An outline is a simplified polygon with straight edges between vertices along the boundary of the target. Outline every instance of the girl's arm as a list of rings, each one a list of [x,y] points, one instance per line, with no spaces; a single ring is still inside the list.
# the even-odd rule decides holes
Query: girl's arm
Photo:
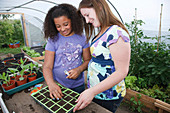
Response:
[[[73,111],[75,112],[77,110],[83,109],[85,107],[89,104],[90,104],[95,95],[99,94],[100,93],[109,89],[114,86],[120,82],[127,76],[129,68],[130,56],[131,51],[130,47],[130,43],[128,43],[124,42],[122,38],[119,38],[117,42],[117,43],[110,45],[110,47],[109,48],[114,62],[115,68],[116,71],[113,73],[107,78],[95,86],[91,88],[84,91],[79,97],[77,101],[78,102],[76,106]]]
[[[60,88],[55,82],[53,78],[53,73],[52,73],[54,61],[55,52],[51,51],[45,50],[45,57],[43,67],[43,75],[47,84],[49,88],[50,93],[50,97],[53,99],[54,98],[62,98],[62,93]]]

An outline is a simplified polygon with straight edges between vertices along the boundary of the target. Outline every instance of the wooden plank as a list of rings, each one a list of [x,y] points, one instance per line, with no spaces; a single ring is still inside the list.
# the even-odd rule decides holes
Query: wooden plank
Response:
[[[164,102],[160,100],[156,99],[156,103],[158,103],[162,105],[168,107],[166,108],[170,108],[170,104]]]
[[[167,107],[156,102],[154,104],[155,106],[164,110],[170,112],[170,108]]]
[[[157,101],[155,99],[148,96],[140,93],[132,90],[130,89],[126,89],[126,94],[125,99],[129,101],[131,101],[129,100],[133,97],[135,97],[136,102],[137,100],[137,94],[140,94],[141,96],[142,97],[138,100],[142,101],[140,102],[143,103],[145,107],[153,110],[155,111],[159,110],[154,106],[154,102]]]

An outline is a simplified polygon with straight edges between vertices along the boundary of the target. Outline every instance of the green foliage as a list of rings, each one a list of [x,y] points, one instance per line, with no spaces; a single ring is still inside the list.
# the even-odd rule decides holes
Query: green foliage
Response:
[[[138,27],[145,23],[141,20],[134,20],[129,24],[125,23],[130,32],[131,36],[130,35],[131,47],[131,58],[129,70],[129,76],[127,76],[125,80],[127,87],[145,94],[154,98],[157,98],[166,102],[169,102],[169,97],[170,91],[168,90],[170,78],[170,73],[169,66],[170,68],[170,63],[169,58],[170,60],[170,55],[169,44],[165,44],[164,42],[160,42],[159,45],[158,51],[157,52],[157,47],[158,43],[155,43],[143,42],[142,39],[157,39],[157,37],[148,37],[143,35],[143,31],[138,29]],[[131,78],[130,75],[134,75]]]
[[[36,73],[37,72],[39,68],[38,63],[34,63],[30,62],[32,63],[28,64],[29,66],[30,71],[31,75],[32,73]]]
[[[8,68],[7,72],[13,74],[14,77],[16,77],[18,70],[15,68]]]
[[[20,71],[17,69],[19,73],[21,76],[19,79],[20,81],[25,79],[24,78],[23,76],[25,71],[28,71],[29,67],[28,63],[26,66],[25,63],[27,60],[28,59],[22,60],[24,59],[20,58],[20,63],[22,64],[16,63],[11,63],[17,65],[18,65],[18,68],[20,65],[21,70]]]
[[[15,48],[10,49],[12,48],[0,48],[0,53],[7,54],[9,53],[14,54],[21,53],[21,48],[24,46],[22,45],[19,46],[21,47]]]
[[[136,26],[140,25],[141,26],[144,22],[141,20],[136,20],[137,22],[132,21],[131,24],[127,24],[126,22],[127,29],[128,28],[132,35],[130,36],[131,44],[131,56],[130,67],[129,71],[130,75],[132,75],[143,78],[147,79],[147,84],[148,86],[152,86],[155,84],[155,80],[159,86],[167,86],[170,80],[170,69],[169,71],[170,64],[170,60],[169,62],[170,56],[170,52],[168,46],[163,42],[162,41],[159,45],[159,50],[157,53],[157,43],[153,43],[143,42],[140,40],[147,37],[145,36],[144,38],[143,32],[136,27]],[[137,39],[135,33],[135,31],[137,34]]]
[[[8,86],[10,85],[10,78],[8,74],[9,73],[2,72],[4,73],[0,74],[0,79],[4,81],[2,82]]]
[[[23,49],[30,57],[40,57],[42,55],[29,47],[25,46],[24,46]]]
[[[15,20],[3,19],[5,20],[0,20],[0,48],[3,44],[7,44],[7,45],[11,43],[16,43],[14,42],[21,41],[19,42],[24,43],[24,41],[22,29],[21,25],[20,20]]]
[[[142,113],[141,107],[142,108],[144,106],[142,102],[141,104],[140,97],[141,99],[141,94],[135,94],[137,95],[137,99],[136,101],[134,95],[133,98],[132,96],[130,100],[133,105],[132,104],[131,109],[134,111],[138,111],[136,112]]]

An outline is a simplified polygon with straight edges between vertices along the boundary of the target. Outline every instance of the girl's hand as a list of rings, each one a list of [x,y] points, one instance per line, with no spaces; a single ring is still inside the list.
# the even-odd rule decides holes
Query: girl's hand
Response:
[[[72,79],[76,79],[80,74],[82,72],[78,69],[80,68],[75,68],[73,69],[69,71],[68,70],[69,74],[66,78]]]
[[[52,83],[48,85],[50,93],[50,97],[53,99],[57,98],[55,99],[61,99],[63,95],[60,87],[54,82],[55,83]]]
[[[86,90],[80,94],[80,95],[76,102],[77,102],[77,104],[73,110],[74,113],[76,110],[80,110],[84,108],[91,103],[95,95],[94,94],[92,90],[90,89],[88,89]]]

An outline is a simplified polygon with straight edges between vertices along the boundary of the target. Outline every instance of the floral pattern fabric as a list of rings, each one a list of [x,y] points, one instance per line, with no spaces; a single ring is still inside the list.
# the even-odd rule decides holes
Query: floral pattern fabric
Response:
[[[123,30],[123,29],[116,25],[112,25],[114,26],[109,27],[100,37],[91,43],[90,49],[92,57],[91,61],[89,62],[88,69],[87,79],[88,85],[89,88],[94,86],[96,85],[108,77],[115,71],[114,62],[112,59],[111,52],[110,54],[109,47],[110,45],[115,43],[117,42],[119,37],[123,37],[122,38],[125,42],[129,43],[129,36],[126,31]],[[110,100],[119,99],[120,97],[124,97],[126,93],[126,89],[124,80],[121,81],[121,82],[109,89],[95,96],[96,99],[106,100]]]

